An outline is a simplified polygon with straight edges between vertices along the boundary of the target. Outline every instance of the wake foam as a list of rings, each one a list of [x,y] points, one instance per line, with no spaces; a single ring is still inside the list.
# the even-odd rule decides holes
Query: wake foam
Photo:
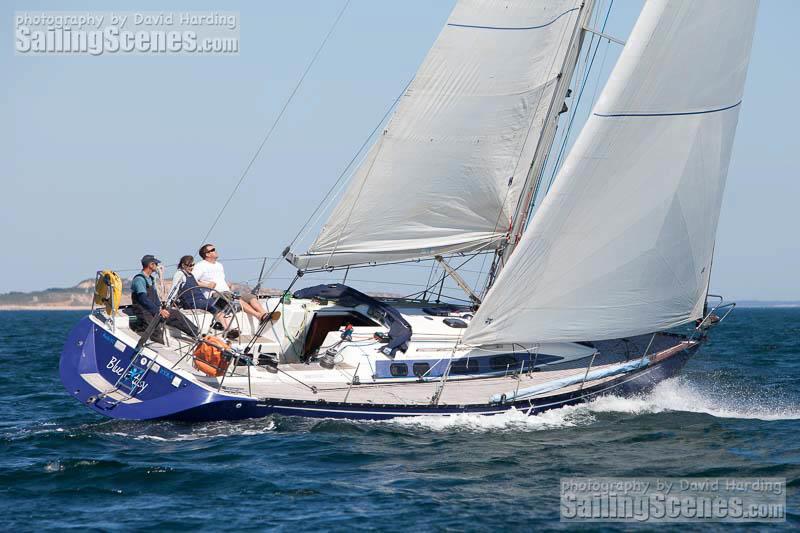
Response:
[[[660,383],[648,394],[630,397],[607,396],[599,398],[587,405],[595,412],[620,412],[634,414],[644,414],[676,411],[707,414],[718,418],[753,419],[768,421],[800,419],[800,409],[796,403],[786,403],[781,398],[742,388],[717,388],[712,386],[707,388],[691,383],[684,378],[673,378]]]
[[[660,383],[649,393],[630,397],[612,396],[602,396],[588,403],[554,409],[532,416],[527,416],[524,411],[513,409],[499,415],[489,416],[462,414],[447,416],[427,416],[392,419],[388,423],[400,426],[438,431],[462,430],[467,431],[535,431],[591,425],[601,413],[623,413],[633,415],[642,415],[666,412],[684,412],[704,414],[719,418],[750,419],[769,421],[800,419],[800,409],[796,403],[784,404],[777,398],[770,398],[744,390],[733,390],[717,391],[703,388],[689,382],[684,378],[674,378]]]
[[[561,408],[550,410],[535,416],[529,416],[523,411],[512,408],[508,411],[496,415],[486,416],[471,414],[459,414],[448,416],[424,416],[391,419],[388,423],[413,428],[422,428],[435,431],[464,430],[469,431],[523,430],[530,431],[563,428],[590,424],[594,419],[593,415],[583,406],[569,406]]]

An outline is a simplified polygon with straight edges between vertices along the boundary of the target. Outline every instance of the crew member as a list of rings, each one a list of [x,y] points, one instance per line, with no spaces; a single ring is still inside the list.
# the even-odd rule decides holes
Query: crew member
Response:
[[[198,252],[202,260],[195,265],[193,273],[199,285],[205,282],[213,282],[215,290],[222,295],[229,304],[233,303],[234,295],[226,281],[224,267],[218,260],[218,253],[214,244],[204,244]],[[239,295],[241,308],[245,313],[263,322],[270,319],[275,320],[280,317],[280,312],[276,311],[270,315],[259,301],[256,295],[248,293]],[[205,291],[207,299],[211,297],[211,291],[207,289]]]
[[[198,332],[197,328],[186,319],[177,309],[167,310],[162,305],[156,289],[154,273],[157,271],[160,261],[151,254],[147,254],[141,258],[142,271],[134,276],[131,286],[133,307],[135,315],[146,323],[148,328],[152,321],[158,316],[169,325],[193,337],[197,336]],[[160,322],[152,332],[150,339],[161,344],[165,344],[163,326]]]
[[[221,306],[214,298],[210,299],[206,297],[204,289],[214,289],[215,283],[210,281],[198,282],[193,274],[194,262],[194,256],[186,255],[179,260],[179,266],[173,278],[172,287],[167,298],[168,305],[177,304],[180,308],[190,310],[196,309],[211,312],[227,333],[227,338],[232,339],[238,338],[239,334],[238,329],[229,329],[230,322],[224,313],[224,301]]]

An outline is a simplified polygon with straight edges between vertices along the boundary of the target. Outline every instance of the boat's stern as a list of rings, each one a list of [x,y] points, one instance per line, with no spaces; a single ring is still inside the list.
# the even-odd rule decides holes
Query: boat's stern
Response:
[[[62,351],[59,370],[62,383],[72,396],[91,410],[111,418],[135,420],[174,418],[202,419],[202,411],[217,411],[220,406],[211,406],[216,403],[231,404],[233,418],[248,418],[242,409],[244,400],[217,392],[194,381],[159,362],[154,353],[148,350],[137,352],[134,346],[97,322],[92,316],[86,316],[71,331]]]

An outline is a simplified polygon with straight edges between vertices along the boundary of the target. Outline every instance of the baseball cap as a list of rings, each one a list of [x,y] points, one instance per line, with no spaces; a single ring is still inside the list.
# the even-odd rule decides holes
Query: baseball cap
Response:
[[[145,267],[151,263],[156,262],[154,263],[159,264],[162,262],[153,255],[151,254],[147,254],[142,257],[141,262],[142,266]]]

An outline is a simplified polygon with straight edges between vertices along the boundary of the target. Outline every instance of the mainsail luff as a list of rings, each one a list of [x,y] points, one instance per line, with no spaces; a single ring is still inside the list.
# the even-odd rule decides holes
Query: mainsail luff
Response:
[[[717,223],[750,53],[758,2],[751,0],[651,0],[645,6],[596,106],[520,244],[464,334],[465,343],[580,341],[626,337],[681,325],[701,316],[708,285]]]
[[[581,0],[552,0],[520,3],[497,0],[460,0],[408,89],[385,131],[370,150],[314,243],[305,254],[288,257],[301,270],[424,258],[455,253],[492,250],[505,241],[522,186],[546,120],[547,111],[567,49],[568,38],[578,23]]]

